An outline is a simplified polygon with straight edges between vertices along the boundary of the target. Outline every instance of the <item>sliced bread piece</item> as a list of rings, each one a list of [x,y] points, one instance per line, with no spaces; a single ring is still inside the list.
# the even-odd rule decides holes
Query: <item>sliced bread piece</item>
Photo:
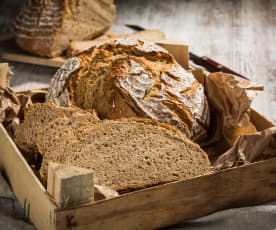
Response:
[[[14,140],[18,147],[26,153],[30,152],[34,153],[38,153],[36,141],[37,135],[39,131],[58,118],[78,119],[78,121],[87,122],[91,122],[99,120],[94,110],[86,111],[76,107],[59,107],[55,105],[51,100],[45,103],[39,103],[35,104],[26,110],[24,116],[24,121],[19,125],[15,127],[14,134],[15,137]]]
[[[174,127],[147,119],[130,119],[108,120],[101,121],[82,126],[77,125],[68,118],[59,118],[40,131],[37,138],[39,151],[43,154],[43,160],[40,172],[44,179],[47,175],[47,167],[49,161],[91,169],[95,171],[97,184],[108,186],[117,191],[127,189],[135,189],[177,180],[186,179],[205,174],[210,171],[210,163],[206,154],[198,145],[193,143]]]

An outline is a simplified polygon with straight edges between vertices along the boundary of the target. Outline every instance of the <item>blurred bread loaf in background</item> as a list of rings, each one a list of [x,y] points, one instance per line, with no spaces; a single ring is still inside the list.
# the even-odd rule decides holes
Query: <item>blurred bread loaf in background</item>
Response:
[[[112,0],[32,0],[28,0],[23,7],[17,17],[15,23],[15,34],[17,44],[24,50],[41,56],[54,57],[63,53],[63,51],[67,49],[71,41],[78,40],[91,39],[102,34],[111,26],[114,19],[116,10]]]

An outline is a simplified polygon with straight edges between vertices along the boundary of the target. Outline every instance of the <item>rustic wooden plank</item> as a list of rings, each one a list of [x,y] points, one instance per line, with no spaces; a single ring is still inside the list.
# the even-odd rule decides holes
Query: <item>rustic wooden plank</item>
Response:
[[[47,190],[53,197],[53,198],[60,209],[65,209],[71,207],[76,207],[94,201],[94,171],[88,169],[72,166],[68,166],[53,162],[49,162],[48,169],[47,186]]]
[[[11,73],[8,63],[0,63],[0,87],[7,88],[5,87],[10,87],[10,73]]]
[[[208,214],[222,209],[260,203],[266,201],[272,200],[276,198],[275,188],[276,182],[275,158],[245,166],[231,169],[189,180],[170,183],[163,185],[131,193],[107,200],[100,201],[93,204],[68,210],[55,212],[56,206],[51,202],[51,198],[46,195],[46,191],[35,176],[2,126],[0,126],[0,143],[4,150],[0,155],[0,165],[8,177],[13,189],[21,204],[28,208],[26,213],[30,213],[31,218],[39,229],[123,229],[125,225],[130,229],[148,229],[165,226],[185,220]],[[258,125],[261,130],[270,123],[263,117],[256,113],[256,118],[261,118]],[[17,177],[19,170],[21,178]]]
[[[276,158],[244,166],[230,169],[184,181],[175,182],[144,190],[127,194],[107,201],[97,202],[92,205],[69,210],[62,211],[57,213],[56,221],[58,229],[72,229],[76,230],[93,229],[124,229],[125,225],[129,229],[153,229],[166,226],[190,219],[206,215],[219,210],[234,207],[250,205],[272,200],[276,198],[276,194],[274,191],[276,188],[276,169],[275,171]]]
[[[2,51],[1,54],[1,58],[5,60],[19,62],[23,63],[40,65],[44,66],[55,67],[60,67],[66,60],[66,58],[65,57],[61,57],[49,58],[36,56],[24,53],[19,52],[19,53],[14,52],[10,51]]]
[[[43,230],[48,230],[54,229],[56,205],[51,200],[45,189],[33,172],[32,170],[19,151],[9,136],[4,127],[0,123],[0,144],[1,148],[0,161],[0,168],[8,179],[12,189],[20,203],[25,210],[25,214],[27,218],[32,220],[36,227]]]

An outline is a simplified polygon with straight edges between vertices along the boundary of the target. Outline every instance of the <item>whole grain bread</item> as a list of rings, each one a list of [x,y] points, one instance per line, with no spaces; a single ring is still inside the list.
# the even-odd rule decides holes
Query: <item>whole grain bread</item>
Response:
[[[210,171],[210,163],[206,154],[199,146],[188,139],[178,130],[174,127],[147,119],[134,119],[106,120],[92,123],[80,125],[78,119],[74,120],[66,118],[58,118],[47,126],[41,129],[37,137],[38,147],[43,156],[42,166],[40,172],[44,179],[47,175],[47,167],[49,161],[91,169],[95,170],[97,184],[108,186],[117,191],[120,190],[141,188],[149,186],[177,180],[186,179],[205,174]]]
[[[17,145],[23,152],[32,154],[39,153],[37,146],[37,141],[36,139],[39,132],[43,129],[48,126],[48,124],[54,121],[59,118],[67,118],[68,120],[72,120],[76,119],[80,122],[91,122],[99,120],[94,110],[86,111],[79,109],[81,108],[73,107],[59,107],[51,101],[44,103],[38,103],[34,104],[24,112],[24,122],[14,128],[14,140]]]
[[[113,0],[83,0],[79,1],[73,0],[28,0],[16,19],[15,28],[16,42],[21,48],[27,51],[38,55],[52,57],[60,55],[69,45],[70,41],[78,40],[91,39],[104,33],[111,25],[115,17],[115,5],[113,4]]]
[[[69,106],[74,105],[84,109],[95,109],[101,119],[114,119],[130,117],[139,117],[150,118],[157,121],[171,124],[178,128],[186,135],[193,140],[199,140],[206,135],[206,131],[209,125],[209,108],[208,103],[204,94],[204,88],[194,77],[177,63],[172,55],[162,48],[158,46],[148,42],[131,39],[120,39],[105,44],[98,47],[94,47],[84,52],[69,60],[55,75],[50,84],[47,99],[54,100],[58,105],[65,106]]]

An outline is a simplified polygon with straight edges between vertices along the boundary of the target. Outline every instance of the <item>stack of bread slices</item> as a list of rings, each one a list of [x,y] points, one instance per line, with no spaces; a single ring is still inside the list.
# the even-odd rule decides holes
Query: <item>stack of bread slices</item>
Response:
[[[187,179],[208,173],[210,169],[210,164],[207,154],[196,144],[192,140],[196,141],[205,138],[209,124],[209,109],[202,85],[194,79],[192,75],[182,68],[168,52],[160,47],[146,42],[126,39],[113,41],[90,49],[69,60],[58,71],[51,82],[45,103],[36,104],[25,111],[24,121],[14,129],[15,140],[18,146],[25,152],[42,154],[43,159],[40,172],[43,179],[47,180],[47,168],[50,161],[91,169],[95,171],[97,184],[108,186],[115,190],[136,189],[178,180]]]

